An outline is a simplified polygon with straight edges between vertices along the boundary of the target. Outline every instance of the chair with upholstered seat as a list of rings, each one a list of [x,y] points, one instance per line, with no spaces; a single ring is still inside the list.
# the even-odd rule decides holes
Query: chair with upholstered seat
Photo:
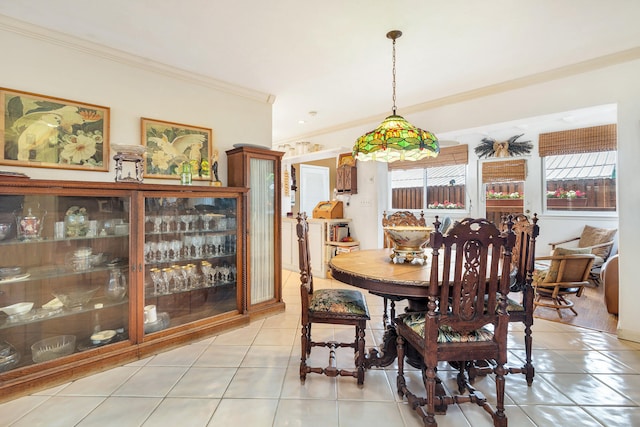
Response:
[[[536,239],[539,234],[538,218],[535,213],[531,219],[523,213],[504,216],[501,225],[503,231],[507,230],[509,222],[513,223],[512,229],[515,235],[515,242],[512,252],[510,276],[510,293],[507,299],[507,309],[510,322],[521,322],[524,327],[525,363],[521,368],[508,367],[509,373],[519,373],[524,374],[528,385],[532,385],[535,371],[532,361],[532,342],[533,306],[534,293],[531,285],[535,262],[535,253]],[[477,361],[468,365],[468,373],[471,380],[480,375],[485,375],[491,368],[490,364],[483,361]],[[520,301],[514,300],[513,293],[521,293]]]
[[[553,256],[541,257],[536,258],[536,262],[550,262],[549,267],[534,271],[533,284],[535,293],[534,302],[534,311],[539,307],[554,308],[562,319],[562,310],[568,309],[578,316],[577,312],[573,307],[573,302],[567,299],[567,295],[581,296],[584,287],[588,285],[591,271],[596,256],[592,254],[564,254],[569,251],[556,248]]]
[[[535,254],[536,240],[539,233],[538,219],[535,213],[531,219],[525,214],[517,214],[512,217],[515,239],[515,244],[512,251],[510,292],[522,292],[521,302],[517,302],[511,298],[508,299],[509,322],[520,322],[524,325],[525,365],[521,369],[510,368],[510,373],[520,372],[526,376],[527,384],[531,386],[535,371],[532,362],[532,332],[531,328],[533,324],[533,305],[534,293],[532,284],[535,261]]]
[[[466,218],[452,226],[446,236],[440,233],[437,218],[430,240],[432,260],[426,312],[408,312],[398,316],[396,323],[398,359],[397,389],[400,395],[406,397],[411,407],[416,410],[426,426],[436,427],[435,413],[446,413],[446,406],[467,402],[476,403],[491,415],[494,426],[507,427],[507,420],[504,408],[508,324],[507,299],[509,288],[509,276],[501,274],[501,269],[511,264],[511,252],[515,239],[510,223],[505,232],[501,232],[494,224],[485,219]],[[484,395],[473,388],[465,375],[465,363],[460,363],[457,377],[458,395],[446,395],[443,387],[438,386],[437,367],[439,361],[456,362],[474,360],[493,360],[492,372],[495,376],[495,410],[488,402]],[[409,347],[420,356],[426,397],[420,397],[409,390],[404,373],[404,359]],[[490,311],[485,307],[496,307]]]
[[[398,211],[389,215],[385,212],[383,212],[382,223],[383,228],[390,226],[426,226],[426,222],[422,211],[419,219],[411,211]],[[395,303],[402,300],[404,298],[387,295],[383,295],[378,293],[372,292],[374,294],[383,297],[383,323],[385,326],[389,324],[389,319],[394,319],[396,314],[395,307]],[[393,248],[393,243],[392,241],[385,232],[384,237],[384,248]]]
[[[343,376],[351,376],[356,378],[358,386],[364,383],[365,365],[365,335],[366,323],[370,318],[368,309],[364,296],[360,291],[347,289],[314,289],[313,278],[311,270],[308,233],[308,226],[306,214],[302,213],[297,216],[297,232],[299,247],[300,285],[302,310],[301,315],[302,334],[301,339],[301,351],[300,378],[303,383],[308,373],[324,374],[330,377]],[[355,326],[355,337],[353,342],[317,341],[312,340],[312,327],[314,323],[345,325]],[[340,369],[336,368],[336,350],[340,347],[350,347],[354,349],[355,357],[355,370]],[[307,357],[311,354],[312,347],[329,347],[329,363],[325,368],[307,366]]]
[[[600,275],[601,269],[608,257],[617,253],[616,237],[617,229],[611,229],[601,228],[585,225],[580,236],[571,238],[556,242],[550,243],[553,252],[558,247],[568,247],[569,243],[577,241],[577,247],[581,249],[588,249],[590,253],[596,256],[589,277],[591,281],[597,285],[600,283]]]

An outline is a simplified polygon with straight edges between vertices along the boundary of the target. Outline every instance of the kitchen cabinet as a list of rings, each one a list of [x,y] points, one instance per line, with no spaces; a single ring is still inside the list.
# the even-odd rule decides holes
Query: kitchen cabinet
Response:
[[[338,194],[357,194],[357,169],[355,166],[347,165],[340,165],[336,170],[336,190]]]
[[[133,183],[99,183],[6,179],[0,187],[0,357],[0,400],[6,400],[136,359],[249,322],[244,301],[246,291],[243,285],[245,188],[137,184]]]

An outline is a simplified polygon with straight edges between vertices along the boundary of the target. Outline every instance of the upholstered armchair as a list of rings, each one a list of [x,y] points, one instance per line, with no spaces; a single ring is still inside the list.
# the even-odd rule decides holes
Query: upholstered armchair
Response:
[[[581,235],[557,242],[551,243],[552,251],[559,247],[567,247],[572,242],[577,241],[577,248],[582,251],[573,253],[592,253],[595,257],[589,279],[597,285],[600,283],[600,276],[601,268],[610,256],[617,254],[617,229],[611,229],[599,228],[585,225]]]
[[[594,254],[577,254],[570,249],[556,248],[553,256],[536,258],[536,263],[549,262],[548,267],[534,271],[533,278],[533,284],[535,295],[533,303],[534,311],[540,306],[555,309],[559,317],[563,318],[561,310],[568,309],[578,316],[578,312],[573,308],[573,302],[565,297],[569,295],[581,296],[584,286],[588,285],[590,272],[595,258]]]

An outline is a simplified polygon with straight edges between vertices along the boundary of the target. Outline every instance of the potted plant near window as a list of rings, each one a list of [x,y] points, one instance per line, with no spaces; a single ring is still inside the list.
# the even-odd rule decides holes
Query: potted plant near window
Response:
[[[491,190],[486,193],[486,204],[487,208],[493,207],[503,209],[518,208],[522,209],[523,203],[524,195],[518,192],[507,193],[505,192],[496,192]]]
[[[547,208],[566,209],[570,209],[578,207],[585,207],[587,204],[587,200],[586,193],[579,190],[566,190],[562,188],[551,191],[547,191]]]

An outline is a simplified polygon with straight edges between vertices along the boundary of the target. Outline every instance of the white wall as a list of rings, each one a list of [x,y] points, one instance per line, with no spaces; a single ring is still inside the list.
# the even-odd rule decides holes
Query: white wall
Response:
[[[227,90],[216,82],[191,77],[176,70],[164,69],[140,60],[130,60],[124,55],[85,43],[79,44],[60,35],[22,24],[0,17],[0,49],[2,53],[2,87],[109,107],[111,111],[111,144],[141,144],[140,118],[144,117],[204,127],[213,129],[213,147],[220,152],[219,178],[226,186],[227,166],[225,150],[231,149],[234,143],[251,143],[271,146],[272,107],[267,95],[244,90],[245,96],[234,93],[234,87]],[[18,170],[38,179],[113,181],[115,176],[112,158],[109,172],[84,172],[38,168],[15,168],[2,165],[3,170]],[[166,180],[154,180],[161,183],[172,183]]]
[[[637,214],[640,210],[640,193],[637,189],[637,170],[640,157],[640,81],[637,77],[640,73],[640,59],[521,88],[499,92],[494,94],[433,108],[417,114],[404,114],[411,123],[427,126],[436,133],[451,132],[520,119],[606,104],[618,104],[618,181],[620,273],[620,311],[618,329],[618,337],[640,342],[640,311],[634,305],[640,298],[640,287],[636,286],[636,271],[634,261],[640,254],[640,227],[637,220]],[[371,170],[380,167],[358,162],[358,175],[359,193],[350,199],[356,213],[348,215],[354,220],[355,235],[362,243],[363,248],[380,247],[379,240],[370,239],[371,230],[380,229],[380,215],[386,204],[386,180]],[[546,243],[561,237],[574,235],[582,228],[580,224],[564,221],[560,217],[540,215],[541,234],[539,248],[547,247]],[[330,147],[334,144],[351,146],[358,136],[375,127],[377,122],[315,137],[311,142]],[[615,226],[616,218],[590,219],[590,223],[607,227]],[[541,212],[541,197],[532,197],[530,209],[534,212]],[[540,180],[540,170],[532,167],[529,179]],[[367,192],[366,182],[378,187],[375,191]],[[475,157],[470,155],[470,176],[472,171]],[[478,215],[476,198],[472,215]],[[536,156],[532,154],[531,163],[536,165]],[[369,200],[374,197],[378,197],[370,207]]]

